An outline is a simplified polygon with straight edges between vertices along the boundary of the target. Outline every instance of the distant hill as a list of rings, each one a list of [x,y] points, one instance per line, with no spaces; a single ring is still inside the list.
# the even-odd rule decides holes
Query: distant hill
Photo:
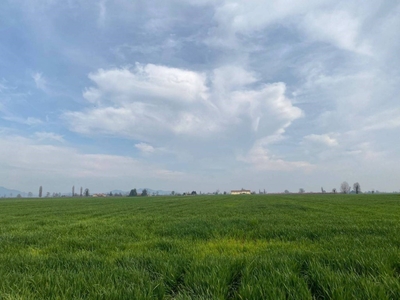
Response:
[[[10,189],[5,188],[0,186],[0,197],[16,197],[19,193],[22,197],[26,197],[27,195],[27,193],[16,190]]]

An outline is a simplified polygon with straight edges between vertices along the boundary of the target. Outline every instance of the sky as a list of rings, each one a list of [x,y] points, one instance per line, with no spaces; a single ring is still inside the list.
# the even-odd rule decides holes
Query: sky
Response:
[[[99,192],[147,187],[172,191],[222,192],[241,188],[271,192],[298,192],[300,188],[310,191],[338,189],[343,181],[360,183],[362,191],[377,190],[391,192],[400,190],[400,2],[388,0],[213,0],[114,0],[2,0],[0,6],[0,186],[37,193],[41,184],[45,192],[68,192],[73,185]]]

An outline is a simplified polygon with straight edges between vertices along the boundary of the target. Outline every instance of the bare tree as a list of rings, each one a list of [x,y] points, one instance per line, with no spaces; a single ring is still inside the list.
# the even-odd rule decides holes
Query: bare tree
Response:
[[[305,193],[305,190],[302,188],[300,188],[299,191],[299,193]]]
[[[357,182],[353,184],[353,189],[357,195],[358,194],[361,192],[360,184]]]
[[[332,189],[332,193],[336,194],[337,190],[338,189],[334,188]]]
[[[89,190],[87,187],[84,192],[84,196],[87,197],[90,195]]]
[[[349,185],[345,180],[341,185],[340,189],[342,193],[346,194],[350,193],[350,189],[351,189]]]
[[[39,197],[42,197],[42,189],[43,191],[42,186],[40,186],[39,191]]]

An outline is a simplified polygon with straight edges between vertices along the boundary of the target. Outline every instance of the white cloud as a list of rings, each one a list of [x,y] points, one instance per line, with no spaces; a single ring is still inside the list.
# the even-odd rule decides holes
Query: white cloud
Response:
[[[250,35],[274,25],[284,26],[290,28],[294,28],[302,33],[311,41],[322,42],[329,43],[338,48],[364,54],[371,54],[371,45],[361,34],[363,24],[368,17],[369,11],[362,11],[356,7],[351,3],[338,5],[335,1],[329,0],[316,1],[312,0],[304,1],[287,0],[273,1],[251,0],[244,1],[240,0],[225,0],[215,5],[215,14],[214,18],[217,24],[207,42],[207,43],[218,47],[229,48],[235,47],[243,50],[247,46],[239,41],[239,35]],[[372,6],[371,10],[377,9]]]
[[[34,80],[37,88],[45,92],[49,91],[48,90],[47,84],[48,85],[47,81],[44,77],[42,73],[36,72],[36,73],[32,75],[32,77]]]
[[[351,51],[370,55],[371,51],[370,47],[366,41],[360,40],[360,24],[358,20],[347,11],[342,11],[313,11],[307,14],[304,19],[300,24],[311,39],[318,41],[324,41],[330,43],[339,48]]]
[[[57,141],[62,143],[65,142],[63,136],[56,134],[52,132],[35,132],[34,137],[39,141]]]
[[[1,78],[0,81],[0,92],[3,92],[8,90],[9,88],[7,82],[4,78]]]
[[[105,21],[107,13],[106,0],[100,0],[98,3],[99,14],[98,17],[98,26],[104,26]]]
[[[121,69],[101,70],[88,76],[97,86],[86,89],[84,96],[90,103],[96,103],[98,107],[82,112],[67,112],[64,117],[70,124],[72,130],[85,134],[102,133],[111,134],[149,141],[169,135],[183,135],[195,137],[209,137],[217,133],[228,132],[234,127],[250,126],[253,131],[260,137],[267,136],[290,125],[292,121],[302,116],[301,110],[293,106],[290,100],[285,97],[285,87],[284,83],[264,84],[258,82],[255,76],[242,68],[229,66],[215,70],[210,78],[201,73],[162,66],[137,64],[134,69]],[[253,83],[258,83],[259,87],[250,87]],[[207,80],[211,80],[210,86],[207,85]]]
[[[43,121],[37,118],[31,117],[26,118],[18,117],[12,115],[8,113],[7,114],[7,115],[3,117],[1,117],[5,120],[18,123],[27,125],[32,126],[43,124]]]
[[[267,26],[274,23],[279,22],[286,18],[297,16],[323,5],[326,1],[306,1],[300,2],[291,0],[277,1],[272,1],[252,0],[248,1],[234,0],[227,0],[216,6],[215,19],[218,24],[213,36],[210,38],[210,42],[215,45],[225,47],[229,47],[234,46],[237,42],[237,34],[246,34],[263,29]]]
[[[386,130],[395,129],[400,127],[400,109],[398,108],[393,108],[395,109],[385,110],[377,113],[367,118],[366,119],[364,123],[365,124],[363,128],[365,130]]]
[[[261,139],[256,142],[253,147],[248,153],[245,157],[239,157],[239,160],[252,164],[256,170],[267,171],[292,171],[298,169],[306,171],[312,170],[315,167],[309,163],[305,161],[287,161],[278,156],[270,154],[266,146],[272,141],[268,140]]]
[[[101,69],[94,73],[89,74],[89,78],[96,84],[103,95],[102,101],[107,101],[107,97],[112,97],[111,101],[118,103],[129,103],[137,101],[147,102],[144,97],[149,97],[154,100],[161,99],[159,100],[168,99],[169,101],[186,102],[192,102],[200,100],[204,100],[207,96],[207,89],[205,85],[205,76],[191,71],[150,64],[145,65],[137,64],[135,68],[131,69],[126,68],[122,69],[113,69],[107,70]],[[88,100],[93,101],[93,95],[94,89],[90,89]],[[87,98],[87,90],[83,95]]]
[[[283,138],[284,131],[297,119],[303,116],[302,111],[293,105],[285,95],[286,87],[283,83],[266,84],[260,81],[255,74],[237,66],[226,66],[215,69],[207,76],[201,73],[162,66],[137,64],[135,68],[101,70],[90,74],[90,78],[97,86],[87,88],[83,96],[91,103],[95,103],[97,107],[75,112],[67,112],[64,116],[72,130],[87,135],[105,134],[143,141],[135,146],[144,153],[151,153],[156,151],[149,143],[157,142],[164,149],[163,153],[183,153],[192,157],[195,161],[200,162],[199,158],[207,153],[213,157],[226,156],[235,160],[236,152],[246,152],[253,147],[257,139],[265,138],[276,141]],[[220,153],[217,140],[221,138],[228,153]]]
[[[333,147],[338,145],[338,141],[334,138],[327,134],[318,135],[314,134],[312,134],[304,137],[304,140],[310,142],[320,144],[322,144],[329,147]]]
[[[139,144],[135,144],[135,147],[141,151],[142,153],[146,154],[150,154],[155,152],[155,148],[152,146],[148,144],[144,143],[137,143]]]

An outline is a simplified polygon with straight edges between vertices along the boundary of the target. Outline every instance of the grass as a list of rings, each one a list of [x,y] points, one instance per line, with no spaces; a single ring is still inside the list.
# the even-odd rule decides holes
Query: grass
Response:
[[[0,200],[0,299],[393,299],[400,299],[400,195],[264,195],[216,196],[127,198],[21,199]]]

